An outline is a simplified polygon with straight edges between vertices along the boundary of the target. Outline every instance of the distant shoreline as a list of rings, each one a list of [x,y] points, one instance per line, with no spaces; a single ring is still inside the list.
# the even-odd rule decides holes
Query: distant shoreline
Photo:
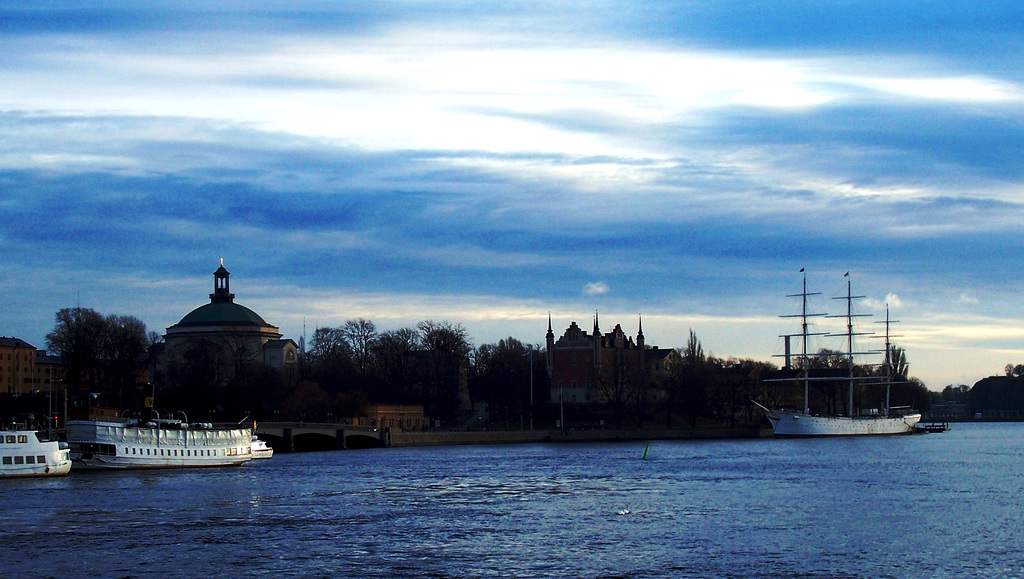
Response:
[[[610,442],[673,440],[753,439],[771,437],[771,429],[751,428],[718,428],[712,429],[678,430],[674,429],[610,429],[574,430],[566,433],[556,430],[547,430],[448,432],[441,431],[411,432],[392,431],[390,435],[390,447],[404,447],[487,444],[547,443]]]

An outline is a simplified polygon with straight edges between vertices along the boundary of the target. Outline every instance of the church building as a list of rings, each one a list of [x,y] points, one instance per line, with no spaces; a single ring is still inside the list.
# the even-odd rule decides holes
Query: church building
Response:
[[[258,362],[276,369],[284,375],[295,374],[298,360],[298,346],[293,340],[283,338],[278,328],[268,323],[256,312],[234,301],[235,296],[230,290],[230,274],[221,261],[220,267],[214,272],[214,292],[209,295],[210,302],[191,311],[177,323],[167,328],[164,341],[163,369],[180,364],[201,349],[214,356],[218,382],[225,383],[231,380],[242,364],[253,362]]]

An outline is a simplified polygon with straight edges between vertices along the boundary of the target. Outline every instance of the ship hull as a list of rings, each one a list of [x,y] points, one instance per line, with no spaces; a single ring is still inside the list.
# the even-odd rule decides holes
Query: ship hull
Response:
[[[853,436],[878,436],[908,434],[914,433],[915,425],[921,420],[921,415],[917,413],[894,417],[871,416],[867,417],[827,417],[810,415],[798,412],[772,410],[765,413],[772,425],[775,436],[780,437],[830,437]]]

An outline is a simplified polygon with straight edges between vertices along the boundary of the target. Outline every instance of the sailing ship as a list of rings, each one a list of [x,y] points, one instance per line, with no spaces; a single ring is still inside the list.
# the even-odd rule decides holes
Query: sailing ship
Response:
[[[890,322],[887,309],[884,371],[885,405],[879,410],[862,411],[860,415],[854,415],[853,391],[855,382],[863,379],[854,377],[853,318],[861,316],[853,314],[852,301],[863,296],[853,296],[847,272],[847,295],[838,299],[845,299],[847,304],[846,323],[848,375],[844,378],[848,383],[847,415],[823,416],[811,413],[808,400],[809,385],[811,381],[822,380],[836,381],[836,377],[811,377],[809,371],[808,337],[815,335],[830,335],[826,333],[813,333],[808,331],[808,318],[826,315],[808,312],[808,297],[819,293],[807,293],[807,275],[802,268],[803,278],[803,292],[786,297],[799,297],[802,301],[802,310],[800,314],[785,317],[801,317],[801,334],[784,336],[786,344],[786,367],[790,366],[790,339],[798,336],[801,340],[802,351],[799,355],[801,374],[796,380],[803,383],[803,404],[801,410],[771,409],[755,401],[753,403],[762,409],[772,426],[775,435],[781,437],[861,436],[907,434],[914,433],[916,424],[921,420],[921,414],[906,408],[890,408],[890,394],[892,381],[891,346],[889,340],[889,328]],[[791,382],[795,379],[781,379]]]

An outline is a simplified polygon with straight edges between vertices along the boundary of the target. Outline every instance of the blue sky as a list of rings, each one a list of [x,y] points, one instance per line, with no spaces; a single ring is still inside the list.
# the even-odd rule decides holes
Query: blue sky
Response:
[[[158,333],[207,300],[219,258],[224,258],[237,299],[297,340],[303,330],[365,316],[386,330],[429,319],[462,323],[478,345],[509,336],[540,344],[550,312],[558,333],[573,320],[588,329],[597,310],[605,332],[618,322],[631,334],[641,312],[648,343],[682,347],[691,328],[713,355],[768,359],[782,350],[778,335],[793,329],[777,315],[794,312],[803,267],[811,290],[823,292],[817,309],[840,314],[848,270],[862,311],[882,319],[888,302],[913,373],[934,390],[1001,372],[1005,363],[1024,363],[1021,286],[1024,282],[1024,66],[1024,7],[1015,2],[682,2],[608,2],[273,2],[269,3],[97,2],[86,8],[59,2],[6,2],[0,9],[0,209],[6,217],[0,236],[0,334],[18,336],[42,348],[57,309],[78,304],[103,312],[136,315]]]

